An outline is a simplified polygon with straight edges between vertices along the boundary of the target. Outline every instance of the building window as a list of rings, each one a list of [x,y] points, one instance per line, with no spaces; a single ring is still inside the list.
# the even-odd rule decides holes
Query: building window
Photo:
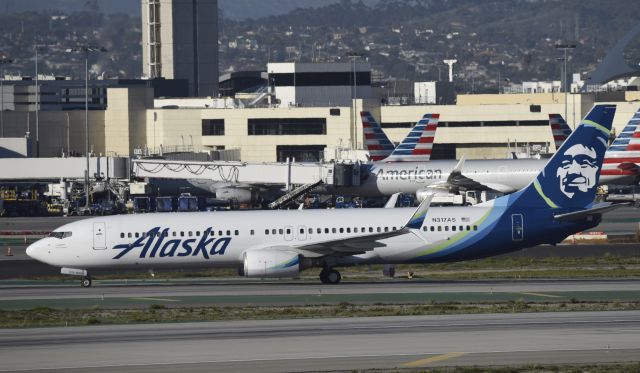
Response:
[[[279,145],[276,147],[277,159],[278,162],[285,162],[288,158],[297,162],[318,162],[324,159],[324,151],[325,145]]]
[[[224,119],[202,119],[202,136],[225,136],[225,126]]]
[[[261,118],[259,119],[248,119],[248,135],[326,135],[326,118]]]

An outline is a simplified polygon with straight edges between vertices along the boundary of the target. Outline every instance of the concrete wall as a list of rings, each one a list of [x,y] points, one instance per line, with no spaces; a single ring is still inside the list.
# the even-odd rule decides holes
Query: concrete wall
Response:
[[[134,148],[143,148],[147,143],[147,120],[146,115],[147,109],[153,108],[153,89],[142,87],[133,87],[131,88],[110,88],[107,93],[108,97],[108,107],[105,113],[106,150],[109,155],[126,155],[133,154]]]

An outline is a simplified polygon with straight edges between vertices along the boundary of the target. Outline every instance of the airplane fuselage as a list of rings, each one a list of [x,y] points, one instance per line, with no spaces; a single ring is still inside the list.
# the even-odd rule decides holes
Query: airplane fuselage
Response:
[[[395,193],[403,193],[414,194],[418,190],[446,182],[458,162],[454,160],[433,160],[426,162],[376,162],[365,166],[362,172],[364,176],[361,185],[347,188],[338,188],[339,193],[367,196],[389,196]],[[533,179],[543,168],[548,161],[547,159],[496,159],[492,160],[469,160],[465,162],[462,171],[462,175],[481,185],[502,193],[512,193],[523,188],[530,183]],[[614,183],[625,183],[629,178],[624,175],[601,175],[600,185]],[[472,190],[477,188],[472,183],[465,189]]]
[[[297,251],[298,247],[331,240],[398,230],[415,209],[411,208],[387,209],[299,210],[281,211],[276,215],[269,211],[238,211],[152,214],[93,218],[68,224],[56,230],[60,232],[73,232],[69,238],[46,237],[37,243],[37,251],[31,251],[30,255],[51,265],[84,269],[106,267],[112,268],[127,267],[149,268],[201,266],[222,267],[240,267],[246,250],[277,248]],[[597,222],[568,223],[554,221],[548,209],[516,210],[507,206],[505,197],[473,207],[445,208],[429,208],[422,228],[411,233],[383,239],[377,247],[354,255],[334,256],[337,265],[384,263],[428,263],[482,258],[539,244],[558,242],[573,232],[595,226]],[[300,254],[308,254],[301,248]]]

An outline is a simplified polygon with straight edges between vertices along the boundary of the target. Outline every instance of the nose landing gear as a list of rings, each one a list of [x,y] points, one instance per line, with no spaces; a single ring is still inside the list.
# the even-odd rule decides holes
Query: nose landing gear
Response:
[[[322,283],[325,284],[338,284],[341,280],[341,274],[337,270],[330,268],[324,268],[320,273],[319,277]]]

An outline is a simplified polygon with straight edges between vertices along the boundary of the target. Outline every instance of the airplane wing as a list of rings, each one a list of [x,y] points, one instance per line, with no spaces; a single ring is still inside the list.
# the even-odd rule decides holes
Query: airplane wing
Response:
[[[490,190],[502,193],[507,193],[514,192],[514,189],[505,185],[496,183],[480,183],[462,174],[462,169],[467,158],[463,155],[452,171],[450,173],[446,181],[438,183],[431,184],[429,188],[441,188],[457,192],[461,190]]]
[[[399,229],[386,232],[380,232],[365,234],[353,237],[330,240],[308,244],[297,245],[288,249],[297,251],[303,255],[309,257],[314,257],[326,255],[350,255],[361,254],[379,247],[386,246],[379,240],[411,233],[415,229],[420,229],[423,223],[433,195],[429,195],[416,209],[412,215],[404,225]]]
[[[616,203],[618,204],[610,203],[601,203],[593,206],[592,208],[584,210],[562,214],[556,215],[553,217],[557,220],[577,220],[584,219],[590,216],[599,215],[612,210],[625,206],[629,206],[629,203]]]

